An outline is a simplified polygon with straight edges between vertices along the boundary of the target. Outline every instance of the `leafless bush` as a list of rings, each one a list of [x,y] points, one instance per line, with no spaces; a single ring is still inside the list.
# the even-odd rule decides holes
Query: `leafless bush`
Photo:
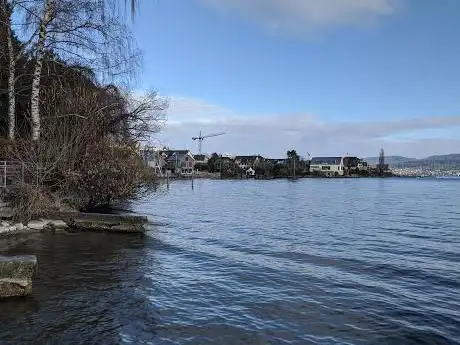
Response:
[[[34,184],[20,183],[15,186],[13,191],[7,196],[7,200],[9,201],[13,211],[13,220],[20,221],[26,223],[35,217],[51,211],[56,211],[59,209],[59,205],[55,198],[42,186]]]
[[[149,170],[142,162],[137,153],[136,148],[128,145],[115,145],[108,141],[102,141],[97,144],[92,146],[82,158],[80,162],[81,165],[68,177],[70,194],[73,198],[72,202],[74,206],[78,208],[93,207],[110,204],[116,201],[130,199],[134,198],[139,190],[148,180]]]
[[[164,119],[163,111],[168,104],[154,93],[138,98],[133,102],[129,102],[126,96],[113,87],[105,88],[84,86],[71,89],[54,87],[43,94],[47,104],[43,113],[47,115],[43,120],[42,133],[40,141],[26,140],[10,141],[7,150],[7,156],[21,164],[24,168],[25,182],[37,184],[37,188],[18,191],[20,202],[16,203],[21,213],[26,206],[34,208],[37,191],[45,195],[49,195],[79,209],[109,204],[115,201],[133,198],[147,186],[150,176],[149,171],[139,157],[137,147],[138,140],[157,132],[161,127]],[[27,191],[31,192],[30,199],[24,199]]]

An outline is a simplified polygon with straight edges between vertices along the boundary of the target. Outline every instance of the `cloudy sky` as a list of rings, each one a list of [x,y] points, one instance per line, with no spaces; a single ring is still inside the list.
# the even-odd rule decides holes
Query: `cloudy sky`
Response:
[[[144,67],[137,86],[139,92],[155,89],[170,99],[167,124],[163,132],[153,140],[173,148],[188,148],[196,152],[198,144],[190,139],[201,131],[207,134],[223,131],[227,134],[204,141],[203,151],[248,154],[257,153],[268,156],[284,156],[287,149],[295,148],[301,155],[339,155],[347,153],[360,156],[375,156],[383,145],[387,154],[420,157],[435,154],[460,152],[460,23],[460,0],[431,1],[409,0],[159,0],[142,2],[138,16],[133,25],[138,42],[144,51]]]

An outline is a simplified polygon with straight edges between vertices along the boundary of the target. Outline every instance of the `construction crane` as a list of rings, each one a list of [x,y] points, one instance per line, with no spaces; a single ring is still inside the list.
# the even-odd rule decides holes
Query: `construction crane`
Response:
[[[199,154],[202,154],[202,144],[203,140],[212,137],[219,136],[225,134],[225,132],[213,133],[214,134],[204,135],[203,137],[201,130],[198,137],[192,137],[192,140],[198,140],[198,148]]]

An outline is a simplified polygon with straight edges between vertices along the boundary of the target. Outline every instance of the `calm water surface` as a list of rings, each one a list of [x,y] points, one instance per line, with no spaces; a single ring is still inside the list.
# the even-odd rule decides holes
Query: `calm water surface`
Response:
[[[130,207],[136,212],[148,215],[152,223],[146,236],[88,234],[71,236],[59,235],[42,235],[22,240],[0,240],[0,250],[8,254],[38,254],[39,264],[33,296],[25,300],[6,301],[0,304],[0,344],[365,344],[460,344],[460,181],[450,180],[375,179],[270,181],[195,181],[193,191],[189,182],[176,182]]]

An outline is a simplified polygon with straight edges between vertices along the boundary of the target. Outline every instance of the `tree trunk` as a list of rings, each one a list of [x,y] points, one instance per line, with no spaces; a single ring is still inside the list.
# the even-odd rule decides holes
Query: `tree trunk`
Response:
[[[15,113],[16,109],[15,107],[16,103],[15,92],[15,75],[16,61],[13,49],[11,26],[11,18],[8,18],[7,29],[7,40],[8,50],[9,64],[8,69],[9,73],[8,84],[8,138],[12,140],[15,136]]]
[[[11,18],[12,10],[9,4],[5,0],[1,2],[1,6],[3,13],[5,30],[6,34],[8,54],[8,121],[8,139],[14,139],[15,131],[15,70],[16,62],[13,45],[12,38]]]
[[[35,66],[33,74],[31,93],[31,109],[30,107],[32,126],[32,140],[38,140],[40,136],[40,131],[41,127],[40,122],[40,111],[39,107],[40,95],[40,84],[43,62],[44,50],[48,26],[52,18],[53,5],[55,0],[45,0],[45,6],[42,20],[40,24],[38,42],[35,57]]]

